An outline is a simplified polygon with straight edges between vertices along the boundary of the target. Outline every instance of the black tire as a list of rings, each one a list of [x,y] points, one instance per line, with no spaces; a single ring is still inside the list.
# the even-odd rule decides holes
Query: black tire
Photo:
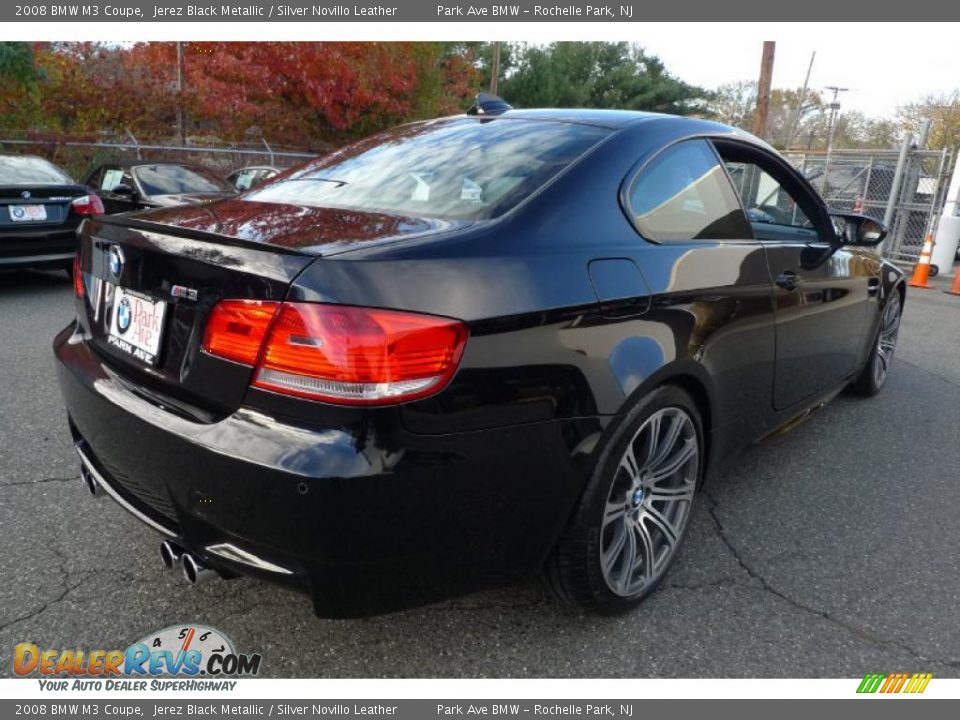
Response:
[[[899,291],[894,290],[890,295],[881,315],[877,330],[872,343],[871,350],[864,365],[856,379],[849,386],[851,391],[858,395],[869,397],[877,395],[886,383],[896,347],[902,310],[902,303]],[[878,371],[878,363],[883,364],[883,372]],[[887,344],[881,344],[882,338]]]
[[[705,448],[700,411],[688,393],[676,386],[664,385],[645,395],[621,421],[599,459],[574,515],[547,561],[543,577],[549,589],[563,601],[606,614],[622,613],[635,607],[658,586],[673,560],[686,532],[705,467]],[[669,507],[680,526],[668,555],[656,559],[654,551],[638,559],[637,570],[646,565],[646,558],[653,558],[651,578],[635,591],[631,591],[634,569],[625,576],[622,566],[629,564],[625,550],[619,570],[620,581],[625,586],[614,592],[611,563],[604,567],[600,560],[604,546],[608,546],[607,557],[612,557],[615,542],[609,538],[615,523],[605,524],[605,515],[620,497],[624,497],[628,509],[624,513],[623,535],[631,538],[636,554],[656,545],[653,536],[666,543],[669,535],[655,521],[652,533],[648,526],[637,531],[637,526],[646,522],[639,517],[648,507],[660,502],[658,514],[667,515]],[[694,441],[696,445],[696,465],[682,465],[671,477],[681,485],[675,488],[653,489],[658,483],[648,486],[646,498],[642,488],[632,494],[628,484],[630,479],[623,462],[630,447],[632,458],[657,451],[648,445],[650,437],[655,431],[666,446],[675,418],[689,418],[689,426],[683,420],[683,446],[676,445],[676,458]],[[676,498],[665,503],[657,500],[660,492],[676,492],[689,487],[689,498]],[[661,418],[668,418],[669,426],[660,428]],[[669,467],[669,461],[666,455],[660,467]],[[648,471],[638,467],[637,476]],[[676,512],[685,507],[682,518]],[[644,567],[641,578],[649,575]],[[631,506],[631,496],[638,504]]]

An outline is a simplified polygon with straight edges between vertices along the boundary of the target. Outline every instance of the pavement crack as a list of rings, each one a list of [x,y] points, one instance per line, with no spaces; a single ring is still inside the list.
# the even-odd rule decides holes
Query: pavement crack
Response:
[[[953,379],[940,374],[911,361],[904,359],[901,357],[896,357],[897,362],[905,364],[954,387],[960,388],[960,383]]]
[[[69,562],[59,547],[52,547],[51,551],[56,557],[60,577],[59,579],[60,585],[59,592],[35,609],[1,624],[0,625],[0,632],[14,625],[36,618],[54,606],[66,599],[68,595],[83,585],[100,572],[87,570],[78,572],[70,571]],[[79,578],[71,582],[75,575]]]
[[[54,482],[72,482],[80,479],[80,475],[75,475],[68,477],[56,477],[42,478],[34,480],[20,481],[4,483],[0,483],[0,488],[29,485],[35,485]]]
[[[883,638],[832,615],[828,612],[808,605],[790,596],[773,586],[765,577],[746,562],[740,552],[730,539],[716,512],[719,501],[706,489],[703,493],[708,501],[708,511],[720,539],[740,566],[748,575],[759,583],[762,590],[780,599],[799,611],[813,615],[841,628],[860,638],[876,645],[897,649],[925,662],[935,662],[950,666],[952,662],[941,659],[926,657],[918,650],[900,641]]]
[[[661,585],[661,589],[667,590],[671,589],[686,590],[697,590],[709,588],[736,587],[741,587],[748,588],[752,585],[729,578],[722,578],[717,580],[696,583],[666,582]]]

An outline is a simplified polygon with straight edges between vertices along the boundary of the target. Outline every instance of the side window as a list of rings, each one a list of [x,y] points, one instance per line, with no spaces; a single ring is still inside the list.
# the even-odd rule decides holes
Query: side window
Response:
[[[108,167],[104,169],[100,185],[100,190],[104,192],[111,192],[124,180],[124,173],[121,169]]]
[[[754,237],[726,173],[709,144],[703,140],[693,140],[681,143],[666,150],[651,161],[633,182],[628,193],[629,212],[633,221],[642,235],[650,240],[661,241],[703,239],[741,239]]]
[[[748,216],[751,223],[771,224],[805,228],[813,228],[812,223],[799,207],[794,199],[786,189],[766,171],[756,164],[748,162],[734,162],[726,161],[725,165]]]
[[[101,189],[101,182],[104,169],[100,167],[87,177],[85,183],[87,186],[97,190]]]
[[[236,189],[240,191],[244,191],[250,189],[257,179],[255,170],[245,169],[246,170],[239,171],[232,182]]]

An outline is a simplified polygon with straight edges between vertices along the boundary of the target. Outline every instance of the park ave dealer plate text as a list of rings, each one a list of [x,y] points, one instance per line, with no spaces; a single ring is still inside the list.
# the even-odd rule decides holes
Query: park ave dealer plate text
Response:
[[[165,302],[148,298],[117,286],[114,291],[113,311],[109,326],[108,339],[109,344],[150,365],[156,365],[161,341],[166,306]]]

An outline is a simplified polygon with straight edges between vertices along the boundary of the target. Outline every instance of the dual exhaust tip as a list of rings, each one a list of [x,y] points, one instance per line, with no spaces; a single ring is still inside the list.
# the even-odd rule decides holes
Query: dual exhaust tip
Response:
[[[194,554],[185,550],[168,539],[160,544],[160,556],[164,567],[168,570],[172,570],[179,565],[184,579],[192,586],[217,576],[217,572],[208,566]]]
[[[185,550],[171,541],[167,540],[160,544],[160,554],[164,567],[168,570],[172,570],[179,565],[184,579],[190,584],[194,585],[217,576],[216,572],[195,555]],[[87,469],[85,465],[81,464],[81,477],[89,493],[95,497],[100,495],[104,492],[93,474]]]
[[[81,477],[89,493],[94,497],[98,496],[103,492],[99,484],[93,475],[82,462],[81,465]]]

